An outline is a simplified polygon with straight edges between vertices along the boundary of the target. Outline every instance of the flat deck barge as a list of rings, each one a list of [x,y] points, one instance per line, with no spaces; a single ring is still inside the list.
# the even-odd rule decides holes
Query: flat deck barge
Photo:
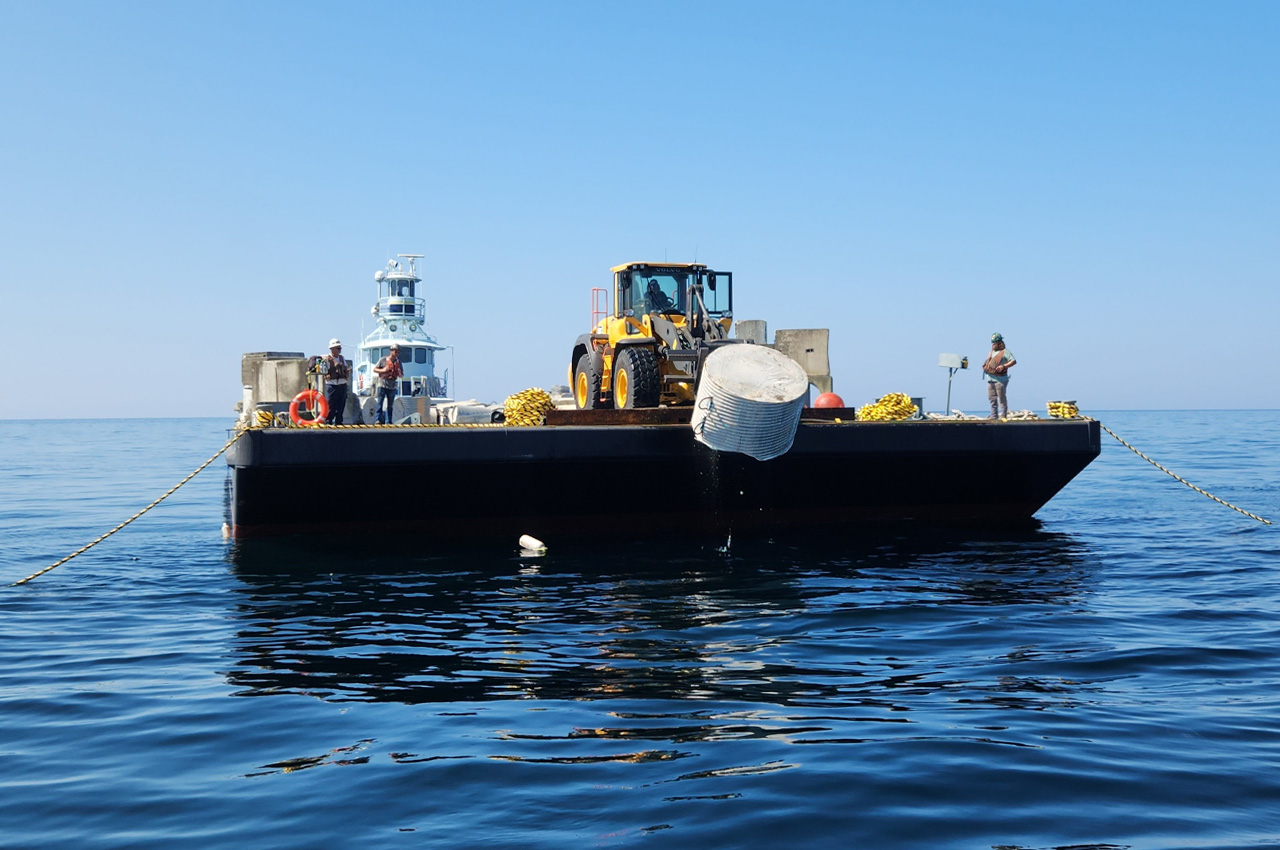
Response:
[[[636,538],[679,532],[728,534],[882,521],[1027,521],[1100,453],[1100,425],[1091,419],[1008,421],[960,420],[840,421],[853,411],[806,411],[787,454],[763,462],[742,454],[717,452],[694,440],[687,407],[649,411],[554,411],[537,427],[463,426],[311,428],[269,428],[247,432],[226,454],[231,473],[230,524],[235,538],[292,533],[409,532],[440,539],[480,535]]]

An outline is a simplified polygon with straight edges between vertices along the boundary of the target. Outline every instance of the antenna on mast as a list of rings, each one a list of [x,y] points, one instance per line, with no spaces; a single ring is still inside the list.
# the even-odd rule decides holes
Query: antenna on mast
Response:
[[[397,254],[398,257],[410,260],[409,272],[416,277],[416,259],[424,258],[425,255],[413,254]]]

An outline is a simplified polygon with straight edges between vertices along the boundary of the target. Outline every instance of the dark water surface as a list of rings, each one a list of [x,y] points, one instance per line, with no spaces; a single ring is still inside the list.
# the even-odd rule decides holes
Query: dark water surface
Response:
[[[0,590],[0,847],[502,847],[1205,848],[1280,846],[1280,532],[1216,505],[1154,469],[1104,435],[1103,455],[1042,512],[1035,530],[860,528],[845,534],[733,543],[616,545],[552,540],[544,558],[520,557],[513,541],[481,538],[465,549],[438,550],[431,541],[223,541],[224,471],[221,460],[137,523],[32,584]],[[0,580],[11,582],[63,557],[149,503],[225,442],[225,420],[0,422]],[[1200,486],[1257,514],[1280,520],[1280,414],[1273,412],[1116,412],[1098,416],[1123,437]],[[448,498],[386,478],[369,486],[405,498]],[[343,499],[360,494],[281,494],[281,498]]]

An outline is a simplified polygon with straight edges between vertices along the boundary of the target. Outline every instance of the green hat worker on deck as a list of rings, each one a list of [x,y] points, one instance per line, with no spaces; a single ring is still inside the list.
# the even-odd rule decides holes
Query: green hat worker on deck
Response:
[[[1001,334],[997,332],[991,335],[991,350],[986,359],[983,366],[984,377],[987,385],[991,419],[1004,418],[1008,417],[1007,385],[1009,381],[1008,369],[1017,364],[1013,354],[1007,350]]]

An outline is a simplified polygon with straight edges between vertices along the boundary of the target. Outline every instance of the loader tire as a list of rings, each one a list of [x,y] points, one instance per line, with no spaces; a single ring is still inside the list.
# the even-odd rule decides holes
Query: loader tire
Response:
[[[592,352],[582,354],[575,367],[573,392],[577,409],[595,409],[603,406],[600,400],[601,395],[602,377],[600,372],[593,360]]]
[[[650,348],[632,347],[624,350],[615,360],[614,387],[614,403],[616,408],[623,409],[652,408],[658,405],[660,392],[659,385],[659,370],[655,353]]]

